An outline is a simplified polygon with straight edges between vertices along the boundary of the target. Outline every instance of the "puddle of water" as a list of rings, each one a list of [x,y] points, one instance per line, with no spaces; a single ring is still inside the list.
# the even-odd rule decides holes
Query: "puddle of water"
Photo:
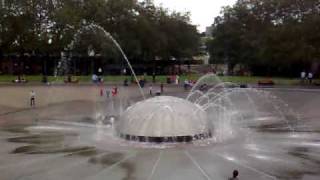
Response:
[[[125,158],[125,155],[121,153],[111,153],[100,157],[94,157],[89,159],[89,163],[100,165],[108,167],[113,165],[119,162]],[[125,177],[121,180],[136,180],[135,176],[134,178],[134,173],[136,170],[135,166],[131,163],[127,161],[126,161],[119,164],[119,167],[124,170],[125,174]]]
[[[9,138],[7,140],[8,142],[19,143],[37,144],[47,144],[56,143],[64,141],[65,137],[64,135],[56,134],[39,134],[35,135],[31,135],[19,137]]]
[[[89,159],[89,162],[93,164],[97,164],[105,166],[110,166],[122,160],[125,156],[124,154],[120,153],[110,153],[112,154],[108,154],[101,157],[93,157]]]
[[[22,146],[15,149],[10,153],[15,154],[53,154],[66,153],[70,153],[70,155],[74,155],[75,154],[83,156],[91,156],[97,153],[95,148],[93,147],[62,147],[52,145],[50,146],[42,146],[32,145],[28,145],[26,146]]]
[[[12,126],[2,127],[0,130],[3,131],[13,133],[27,133],[29,132],[26,128],[30,126],[31,125],[16,125]]]

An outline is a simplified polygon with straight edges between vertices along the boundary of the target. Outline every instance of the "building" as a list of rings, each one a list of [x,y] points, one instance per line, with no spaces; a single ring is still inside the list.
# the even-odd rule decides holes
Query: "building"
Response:
[[[214,26],[210,26],[206,27],[206,32],[205,33],[206,37],[212,37],[213,27]]]

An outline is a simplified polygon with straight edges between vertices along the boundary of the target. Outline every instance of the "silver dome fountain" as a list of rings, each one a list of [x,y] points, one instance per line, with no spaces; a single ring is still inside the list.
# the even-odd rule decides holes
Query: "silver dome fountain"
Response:
[[[175,142],[190,142],[194,140],[202,139],[211,137],[211,131],[209,125],[207,114],[200,106],[183,99],[174,97],[164,96],[154,97],[137,103],[132,106],[128,107],[126,111],[120,116],[119,124],[117,130],[118,135],[126,140],[142,142],[170,143]]]

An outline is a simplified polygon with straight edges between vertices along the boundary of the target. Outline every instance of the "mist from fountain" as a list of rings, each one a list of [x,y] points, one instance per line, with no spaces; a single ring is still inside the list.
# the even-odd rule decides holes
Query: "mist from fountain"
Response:
[[[148,100],[141,101],[136,104],[129,107],[123,113],[119,115],[117,133],[120,137],[129,141],[144,142],[170,143],[174,142],[188,142],[200,140],[205,140],[204,144],[223,143],[236,138],[247,139],[254,129],[262,128],[270,126],[278,126],[277,128],[294,132],[294,126],[297,122],[297,115],[289,111],[284,102],[278,101],[273,96],[262,90],[247,88],[239,88],[239,86],[233,83],[222,82],[215,74],[208,74],[199,79],[199,80],[188,94],[186,99],[166,96],[153,98]],[[180,130],[189,126],[195,128],[198,124],[204,129],[208,129],[208,135],[200,130],[196,133],[192,129],[189,133]],[[205,119],[198,115],[193,116],[201,111],[206,113]],[[178,109],[189,103],[194,104],[193,106],[182,108],[181,112]],[[188,120],[183,117],[191,117],[192,120]],[[178,141],[172,139],[181,138]],[[265,116],[266,120],[262,120]],[[180,121],[180,124],[175,123]]]
[[[92,23],[88,24],[84,23],[84,24],[81,28],[77,30],[73,37],[73,39],[67,47],[66,49],[69,51],[73,51],[77,42],[78,42],[82,39],[79,38],[81,34],[85,31],[91,31],[95,34],[94,30],[98,30],[104,33],[105,38],[110,39],[115,46],[119,51],[124,59],[136,81],[139,88],[139,90],[143,99],[147,99],[146,98],[143,91],[135,72],[129,60],[120,45],[114,37],[102,27],[99,25]],[[61,60],[58,64],[55,77],[56,76],[60,73],[59,72],[59,69],[62,69],[62,73],[59,74],[61,74],[68,74],[69,70],[70,62],[72,56],[67,58],[67,56],[66,58],[63,52],[61,55]]]
[[[288,120],[276,103],[262,92],[255,89],[242,89],[236,84],[228,82],[222,82],[219,77],[214,74],[206,74],[198,80],[189,93],[184,101],[181,98],[179,103],[169,106],[170,102],[174,102],[177,100],[173,97],[166,97],[161,100],[145,100],[138,103],[140,110],[132,110],[136,105],[129,106],[124,106],[121,98],[116,108],[114,102],[111,103],[112,112],[116,112],[111,116],[105,115],[106,112],[101,112],[104,108],[100,106],[95,107],[97,127],[101,129],[101,123],[105,117],[117,117],[113,124],[118,126],[118,128],[113,128],[114,134],[128,140],[138,141],[142,138],[144,142],[148,142],[146,138],[153,139],[152,142],[157,141],[162,138],[166,138],[159,141],[161,142],[168,141],[168,137],[177,139],[182,137],[183,141],[201,140],[205,139],[211,143],[220,143],[238,136],[246,138],[250,132],[246,129],[256,122],[247,118],[249,113],[252,119],[261,117],[261,109],[257,109],[258,107],[253,97],[256,96],[266,102],[268,110],[276,114],[277,120],[285,123],[292,132],[293,130],[293,122]],[[161,127],[171,127],[172,131],[179,131],[179,127],[172,127],[177,120],[183,113],[187,116],[192,117],[194,122],[201,121],[201,125],[210,132],[206,135],[202,130],[197,133],[193,132],[189,134],[174,132],[166,132],[170,134],[161,133],[154,137],[146,132],[161,131]],[[88,24],[85,23],[75,34],[72,41],[68,46],[68,50],[72,51],[77,43],[81,41],[80,36],[83,33],[88,31],[93,33],[97,30],[101,31],[106,38],[111,40],[122,55],[129,67],[136,81],[138,80],[129,60],[117,41],[102,27],[94,23]],[[67,57],[62,54],[62,59],[58,66],[63,70],[59,73],[68,72],[71,57]],[[238,96],[242,96],[250,108],[251,112],[244,112],[240,110],[242,108],[237,103]],[[185,112],[165,111],[178,108],[190,101],[194,106]],[[193,117],[200,111],[206,112],[206,118],[204,119]],[[159,112],[161,114],[167,114],[169,118],[164,118],[154,115]],[[139,88],[142,98],[146,99],[142,89],[138,83]],[[156,108],[146,111],[152,104],[156,104]],[[133,129],[140,133],[136,134],[129,134]],[[159,124],[156,127],[153,122],[163,122]],[[183,120],[180,120],[179,126],[183,125]],[[185,123],[191,126],[190,121]],[[169,142],[177,142],[175,141],[169,140]],[[242,126],[247,126],[245,129]]]

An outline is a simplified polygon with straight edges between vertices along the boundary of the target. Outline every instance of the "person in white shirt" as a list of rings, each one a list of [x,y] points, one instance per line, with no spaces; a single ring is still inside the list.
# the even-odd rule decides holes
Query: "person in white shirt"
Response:
[[[93,74],[92,77],[92,82],[97,83],[98,79],[97,75],[95,74]]]
[[[301,82],[301,83],[305,83],[304,82],[306,78],[306,72],[304,71],[302,71],[300,76]]]
[[[149,87],[149,93],[152,97],[153,93],[153,88],[151,84]]]
[[[179,77],[180,79],[179,75],[176,75],[175,80],[175,84],[178,85],[179,83]]]
[[[35,101],[36,93],[32,90],[30,93],[30,107],[35,107]]]
[[[309,72],[308,75],[309,84],[312,84],[313,77],[313,73]]]

